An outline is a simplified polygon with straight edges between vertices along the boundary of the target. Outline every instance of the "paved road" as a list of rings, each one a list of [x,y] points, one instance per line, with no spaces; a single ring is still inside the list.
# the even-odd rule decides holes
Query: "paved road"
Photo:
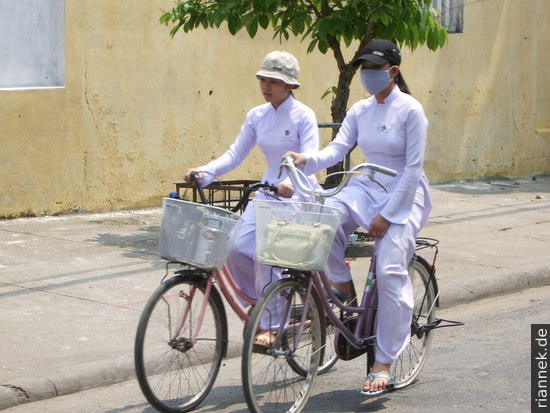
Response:
[[[504,296],[484,300],[441,311],[438,316],[466,322],[465,326],[442,329],[437,332],[430,357],[418,381],[410,387],[373,399],[366,399],[357,391],[364,378],[364,357],[348,362],[339,362],[332,372],[318,378],[313,395],[306,408],[306,412],[340,412],[344,413],[390,411],[406,411],[411,413],[492,412],[530,412],[530,323],[550,323],[550,285]],[[154,413],[153,409],[145,403],[136,381],[132,380],[124,383],[6,409],[6,413],[38,412],[47,413]],[[240,358],[227,360],[222,368],[214,389],[196,412],[234,412],[243,413],[247,411],[240,384]]]

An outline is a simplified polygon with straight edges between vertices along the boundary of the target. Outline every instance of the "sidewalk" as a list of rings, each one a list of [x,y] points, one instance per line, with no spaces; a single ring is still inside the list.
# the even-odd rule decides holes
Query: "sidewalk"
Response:
[[[0,410],[19,404],[76,392],[133,378],[133,340],[141,310],[164,274],[164,262],[156,256],[158,232],[161,218],[160,208],[101,214],[73,215],[0,221],[0,352],[2,359],[0,370]],[[441,243],[437,263],[437,273],[441,296],[441,306],[445,308],[483,298],[538,286],[550,284],[550,176],[528,179],[457,183],[432,187],[434,210],[421,235],[439,239]],[[239,355],[242,337],[242,324],[226,305],[230,326],[230,355]],[[362,257],[352,263],[355,274],[368,263]]]

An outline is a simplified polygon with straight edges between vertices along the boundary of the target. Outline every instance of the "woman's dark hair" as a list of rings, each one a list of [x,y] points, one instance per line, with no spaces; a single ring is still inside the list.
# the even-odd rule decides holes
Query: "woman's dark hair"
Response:
[[[395,78],[394,78],[397,85],[402,92],[410,95],[412,94],[400,71],[399,72]]]

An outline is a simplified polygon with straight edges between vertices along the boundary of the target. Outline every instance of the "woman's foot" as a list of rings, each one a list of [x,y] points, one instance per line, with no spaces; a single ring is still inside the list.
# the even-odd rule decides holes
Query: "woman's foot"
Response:
[[[275,342],[276,336],[275,332],[271,331],[262,331],[256,335],[255,340],[253,346],[253,352],[264,354],[269,350],[274,342]]]
[[[393,384],[394,378],[390,374],[390,369],[391,365],[382,363],[376,361],[374,364],[372,369],[364,383],[361,393],[367,396],[375,396],[383,393],[387,391],[389,385]]]

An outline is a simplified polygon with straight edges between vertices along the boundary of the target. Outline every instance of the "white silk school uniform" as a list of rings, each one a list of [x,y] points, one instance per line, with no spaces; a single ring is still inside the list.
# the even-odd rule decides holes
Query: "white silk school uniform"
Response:
[[[388,188],[388,194],[365,176],[354,177],[347,187],[335,197],[327,199],[326,204],[340,209],[343,213],[342,224],[337,234],[326,270],[333,282],[345,282],[352,279],[344,259],[348,236],[359,226],[368,229],[373,218],[379,213],[391,223],[388,232],[382,239],[376,239],[378,287],[379,293],[376,360],[385,363],[392,363],[408,341],[413,303],[412,290],[407,268],[414,252],[416,236],[425,223],[431,209],[428,181],[423,170],[423,165],[428,123],[420,102],[395,87],[382,105],[373,97],[359,101],[350,108],[335,140],[320,152],[306,154],[307,161],[303,172],[310,174],[331,166],[343,158],[356,142],[365,155],[367,161],[397,170],[399,174],[394,178],[379,173],[375,176]]]
[[[216,177],[220,177],[232,170],[242,163],[254,146],[258,145],[266,159],[267,166],[261,181],[276,185],[284,180],[290,182],[285,170],[279,178],[281,160],[286,151],[304,152],[317,151],[319,147],[319,137],[317,121],[313,110],[297,100],[291,95],[276,110],[270,102],[259,106],[250,110],[235,142],[221,157],[198,169],[208,172],[203,179],[202,184],[206,185]],[[243,215],[243,225],[228,257],[227,266],[242,292],[251,298],[257,299],[265,285],[280,278],[281,270],[262,265],[259,271],[262,275],[256,276],[255,253],[256,249],[255,228],[255,217],[253,208],[250,203]],[[299,201],[312,202],[312,198],[296,193],[291,199]],[[258,191],[256,199],[273,199]],[[313,185],[318,185],[314,175],[307,177]]]

